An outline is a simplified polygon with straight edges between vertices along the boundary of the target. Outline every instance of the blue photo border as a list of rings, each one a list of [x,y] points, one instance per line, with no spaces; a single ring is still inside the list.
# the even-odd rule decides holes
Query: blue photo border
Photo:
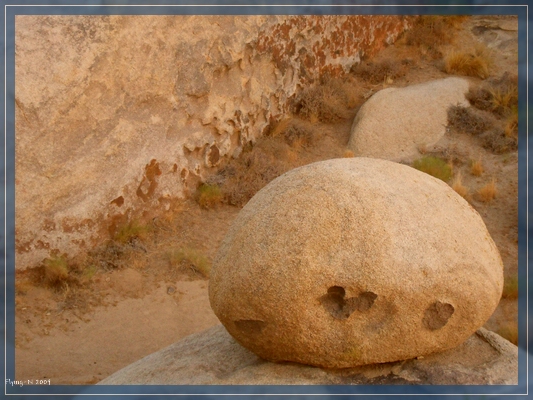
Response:
[[[2,221],[4,239],[1,247],[4,263],[2,307],[5,343],[3,350],[4,362],[2,366],[5,379],[14,381],[14,326],[15,322],[14,303],[15,240],[14,235],[15,196],[14,189],[15,176],[14,169],[15,146],[14,141],[14,95],[15,91],[14,68],[14,15],[30,14],[35,15],[105,15],[116,14],[139,15],[170,15],[174,14],[199,15],[314,14],[318,15],[339,14],[518,14],[519,26],[519,189],[518,197],[519,215],[519,298],[518,302],[519,348],[519,380],[516,386],[493,385],[489,386],[436,386],[424,385],[416,386],[390,385],[368,386],[212,386],[90,386],[68,385],[36,386],[5,386],[4,396],[25,398],[45,395],[87,398],[87,396],[117,396],[145,398],[149,396],[188,396],[206,395],[210,397],[260,394],[274,396],[288,395],[292,397],[331,396],[363,395],[375,397],[452,395],[473,398],[477,396],[519,396],[528,395],[529,295],[528,291],[529,231],[528,161],[529,139],[528,113],[529,109],[529,17],[527,0],[519,0],[510,5],[500,2],[482,3],[478,1],[467,3],[463,1],[445,2],[440,1],[384,2],[377,4],[356,5],[349,1],[314,1],[294,0],[290,2],[277,1],[278,5],[266,5],[269,1],[205,1],[201,4],[191,5],[192,1],[152,1],[121,1],[117,0],[101,1],[14,1],[2,0],[4,48],[3,56],[4,96],[2,100],[4,107],[0,107],[4,123],[4,159],[3,168],[4,186],[1,191],[5,206]]]

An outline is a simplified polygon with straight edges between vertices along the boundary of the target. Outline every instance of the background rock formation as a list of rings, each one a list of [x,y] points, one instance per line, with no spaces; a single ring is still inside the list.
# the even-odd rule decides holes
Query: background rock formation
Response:
[[[452,106],[470,106],[465,96],[469,88],[468,80],[461,78],[451,77],[402,88],[387,88],[376,93],[362,106],[353,123],[351,136],[348,146],[356,156],[373,157],[399,161],[418,154],[418,147],[433,145],[441,139],[445,133],[448,122],[448,109]]]
[[[456,348],[405,362],[378,364],[346,369],[323,369],[295,363],[276,364],[261,359],[235,342],[221,324],[206,331],[192,335],[168,347],[150,355],[126,367],[100,382],[99,385],[145,385],[149,384],[166,385],[343,385],[363,384],[475,385],[488,384],[516,385],[518,378],[517,358],[518,348],[498,335],[481,328],[464,343]]]
[[[114,232],[120,223],[147,210],[170,206],[172,198],[185,196],[211,167],[216,166],[222,157],[237,156],[245,145],[261,135],[270,122],[288,111],[291,100],[301,88],[324,74],[336,75],[347,71],[364,56],[370,56],[392,41],[408,26],[409,18],[395,16],[16,16],[16,234],[17,270],[32,266],[56,250],[73,255],[81,249],[89,248]]]

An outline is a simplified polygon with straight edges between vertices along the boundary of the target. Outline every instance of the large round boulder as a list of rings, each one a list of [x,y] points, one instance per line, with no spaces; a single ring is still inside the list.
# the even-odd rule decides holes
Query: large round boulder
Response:
[[[443,182],[407,166],[380,159],[352,158],[323,161],[292,170],[273,181],[254,196],[242,210],[230,228],[216,256],[210,277],[209,292],[211,307],[228,331],[238,342],[264,359],[272,361],[291,361],[323,367],[346,367],[408,359],[458,346],[486,322],[498,304],[503,288],[503,267],[499,253],[480,216],[467,202]]]

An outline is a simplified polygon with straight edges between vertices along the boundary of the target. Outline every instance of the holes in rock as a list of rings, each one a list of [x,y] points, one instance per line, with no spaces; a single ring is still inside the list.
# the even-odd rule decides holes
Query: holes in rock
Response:
[[[259,320],[236,320],[238,321],[234,321],[235,326],[243,333],[246,334],[256,334],[261,333],[264,328],[267,324],[266,322]]]
[[[211,165],[214,165],[219,161],[220,157],[220,152],[217,146],[213,145],[212,145],[209,150],[209,154],[208,158]]]
[[[346,293],[344,288],[340,286],[333,286],[328,289],[327,294],[323,295],[319,300],[323,307],[336,319],[346,319],[355,311],[363,312],[369,310],[378,296],[374,293],[369,291],[361,293],[358,297],[353,297],[346,299],[345,298]]]
[[[120,196],[118,197],[112,201],[111,200],[111,204],[114,204],[120,207],[124,204],[124,200],[123,196]]]
[[[437,330],[441,328],[446,325],[449,319],[454,313],[454,307],[450,304],[437,301],[429,306],[426,310],[423,319],[423,323],[426,328],[430,330]]]
[[[161,175],[162,172],[156,159],[152,159],[150,163],[145,166],[145,174],[136,192],[137,196],[139,196],[143,201],[147,201],[154,193],[157,186],[156,176]],[[142,188],[148,185],[146,192]]]

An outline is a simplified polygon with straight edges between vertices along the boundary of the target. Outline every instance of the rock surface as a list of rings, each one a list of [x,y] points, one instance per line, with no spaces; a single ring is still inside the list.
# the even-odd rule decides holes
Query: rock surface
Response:
[[[373,157],[399,161],[417,154],[419,146],[433,145],[444,135],[447,124],[447,111],[450,106],[459,104],[465,106],[470,105],[465,97],[469,87],[468,80],[461,78],[452,77],[402,88],[387,88],[376,93],[361,107],[354,121],[348,148],[353,151],[356,156]]]
[[[462,344],[456,348],[422,358],[400,362],[370,365],[346,369],[323,369],[295,363],[276,364],[261,359],[235,342],[221,324],[208,330],[190,336],[168,347],[146,357],[122,369],[98,383],[100,385],[306,385],[387,384],[472,385],[495,384],[516,385],[518,378],[517,347],[494,333],[483,329],[478,330]]]
[[[284,113],[292,96],[326,72],[334,76],[347,71],[364,56],[371,56],[396,38],[409,25],[410,17],[386,16],[42,16],[20,15],[16,17],[16,229],[17,270],[33,266],[55,250],[73,255],[102,241],[121,224],[145,211],[170,207],[171,199],[184,196],[211,167],[218,164],[222,158],[237,155],[245,145],[259,137],[271,121]]]
[[[272,361],[290,361],[325,367],[347,367],[407,359],[455,347],[464,341],[488,320],[499,302],[503,286],[503,265],[498,251],[479,214],[444,182],[404,165],[372,158],[352,158],[322,161],[292,170],[273,181],[254,196],[241,211],[230,228],[220,247],[212,267],[209,285],[210,302],[214,312],[237,341],[263,358]]]

